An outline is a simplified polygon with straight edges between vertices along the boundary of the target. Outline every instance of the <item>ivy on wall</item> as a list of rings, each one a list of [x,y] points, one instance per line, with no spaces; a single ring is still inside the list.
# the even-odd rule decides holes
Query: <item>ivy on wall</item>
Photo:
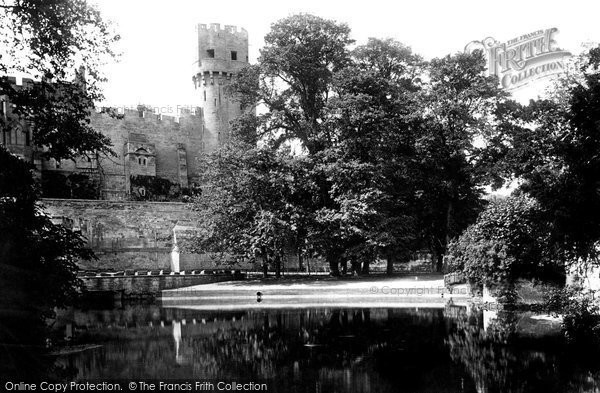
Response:
[[[185,201],[195,193],[195,190],[191,188],[182,187],[178,184],[174,183],[167,179],[152,176],[140,175],[132,175],[130,178],[130,195],[131,200],[142,201]]]

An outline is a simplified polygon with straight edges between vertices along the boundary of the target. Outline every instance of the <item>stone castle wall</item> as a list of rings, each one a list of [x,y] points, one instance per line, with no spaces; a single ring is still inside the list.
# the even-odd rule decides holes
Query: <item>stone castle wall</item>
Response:
[[[98,261],[82,261],[79,265],[82,270],[151,270],[172,269],[171,260],[171,253],[173,249],[173,231],[176,226],[184,229],[197,222],[198,217],[188,204],[176,202],[157,202],[54,199],[44,198],[42,202],[46,212],[56,222],[60,222],[72,227],[87,238],[89,246],[98,257]],[[241,263],[233,266],[223,264],[225,258],[219,255],[201,254],[191,254],[183,252],[179,255],[180,270],[185,271],[204,269],[247,269],[260,270],[260,261],[255,265],[251,263]],[[296,270],[298,265],[297,256],[291,251],[284,257],[284,270]],[[305,260],[305,264],[313,272],[326,270],[326,263],[318,259]]]
[[[80,231],[88,240],[88,246],[92,248],[98,257],[98,261],[82,261],[79,266],[84,270],[142,270],[171,269],[171,258],[173,230],[177,223],[188,222],[195,219],[193,211],[184,203],[168,202],[105,201],[89,200],[43,199],[42,203],[47,213],[55,219],[65,218],[70,221],[74,229]],[[180,270],[189,270],[215,267],[214,261],[208,255],[188,254],[180,254]]]
[[[52,160],[44,162],[43,170],[61,172],[66,174],[76,172],[97,173],[101,180],[101,198],[109,200],[121,200],[129,198],[129,176],[136,175],[156,176],[186,187],[199,182],[200,170],[200,158],[206,151],[206,145],[216,146],[218,136],[205,129],[200,109],[199,115],[189,114],[179,117],[157,115],[151,110],[140,111],[127,109],[122,112],[122,119],[112,117],[102,111],[96,111],[91,116],[91,126],[98,131],[110,138],[115,156],[99,156],[87,163],[84,158],[75,161],[63,159],[59,164]],[[146,158],[145,165],[141,165],[137,160],[142,157]]]
[[[205,151],[206,144],[212,145],[216,143],[217,135],[213,135],[205,129],[201,115],[187,115],[179,118],[157,115],[150,111],[132,111],[126,110],[124,119],[116,119],[102,113],[92,115],[92,125],[98,130],[111,138],[117,157],[107,157],[99,162],[102,169],[104,181],[105,199],[119,199],[119,191],[129,191],[129,177],[136,174],[147,175],[138,165],[135,152],[128,151],[128,144],[147,143],[152,145],[155,153],[154,164],[156,177],[167,179],[177,184],[187,186],[191,183],[198,183],[200,174],[199,159]],[[179,158],[183,155],[183,163]]]

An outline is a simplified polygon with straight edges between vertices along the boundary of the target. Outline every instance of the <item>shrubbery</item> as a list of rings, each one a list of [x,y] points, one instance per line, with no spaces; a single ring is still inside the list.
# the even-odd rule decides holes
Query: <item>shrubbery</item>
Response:
[[[462,271],[471,284],[494,286],[501,284],[508,285],[519,278],[538,278],[551,279],[559,277],[560,267],[553,264],[551,256],[547,247],[549,231],[537,218],[541,210],[539,204],[532,198],[522,195],[517,195],[502,200],[492,201],[480,215],[475,223],[468,227],[462,235],[450,243],[447,258],[450,271]]]
[[[577,344],[591,344],[600,345],[600,306],[596,297],[595,291],[585,291],[578,285],[572,285],[559,290],[549,291],[546,301],[546,307],[552,312],[557,315],[561,315],[563,319],[562,327],[566,337],[570,342]]]
[[[42,345],[44,340],[45,318],[54,316],[54,309],[69,304],[77,294],[80,288],[80,283],[76,276],[77,269],[76,262],[81,259],[89,259],[94,257],[82,236],[60,225],[54,225],[48,216],[44,214],[39,205],[37,184],[32,175],[32,166],[13,155],[0,146],[0,229],[0,298],[0,342],[12,344],[23,344]],[[39,327],[41,332],[31,332],[26,329],[33,326]]]
[[[100,184],[98,179],[88,175],[80,173],[73,173],[68,176],[60,173],[56,173],[47,171],[43,173],[42,180],[42,193],[44,197],[49,198],[84,199],[98,199],[100,195]]]

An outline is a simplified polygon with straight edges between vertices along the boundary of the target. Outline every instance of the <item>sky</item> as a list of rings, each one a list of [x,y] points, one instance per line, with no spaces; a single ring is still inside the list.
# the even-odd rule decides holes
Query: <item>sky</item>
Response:
[[[195,25],[199,23],[243,26],[248,31],[250,44],[250,63],[255,61],[263,44],[263,38],[275,21],[296,13],[309,13],[347,23],[357,44],[364,44],[369,37],[393,38],[407,45],[427,60],[462,51],[467,43],[491,36],[502,42],[537,30],[555,27],[559,29],[556,39],[558,46],[573,53],[579,53],[583,42],[600,42],[600,24],[597,20],[600,9],[600,0],[543,1],[535,0],[506,0],[490,2],[466,0],[451,0],[387,1],[379,0],[338,2],[321,0],[289,1],[259,0],[255,1],[147,0],[90,0],[95,2],[105,17],[115,23],[115,28],[122,38],[118,48],[122,54],[118,63],[107,65],[106,72],[109,81],[105,87],[106,105],[117,106],[134,106],[141,104],[156,106],[196,106],[200,101],[199,94],[194,91],[192,80],[195,45]],[[519,99],[534,98],[542,92],[545,84],[539,83],[517,93]]]

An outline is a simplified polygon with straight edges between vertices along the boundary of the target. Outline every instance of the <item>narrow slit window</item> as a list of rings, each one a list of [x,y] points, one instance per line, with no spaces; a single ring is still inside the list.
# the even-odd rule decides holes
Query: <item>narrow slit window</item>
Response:
[[[208,100],[207,99],[206,95],[206,91],[205,89],[203,93],[204,95],[204,101]]]

